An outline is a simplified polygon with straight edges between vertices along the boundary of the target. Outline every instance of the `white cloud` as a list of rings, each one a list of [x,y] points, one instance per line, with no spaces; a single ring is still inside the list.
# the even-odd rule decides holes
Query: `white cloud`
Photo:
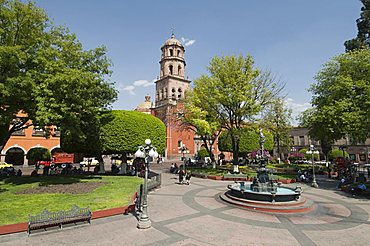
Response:
[[[122,91],[129,91],[127,92],[131,95],[136,95],[135,91],[134,93],[135,86],[131,85],[127,86],[126,86],[122,88]]]
[[[189,46],[193,45],[196,41],[194,40],[182,37],[181,40],[184,45],[185,46]]]
[[[125,91],[129,93],[131,95],[136,95],[135,89],[136,89],[139,87],[148,87],[154,85],[154,82],[157,80],[155,79],[151,80],[153,81],[143,80],[137,80],[135,81],[130,85],[119,84],[118,89],[118,91]]]
[[[190,46],[194,44],[195,42],[195,40],[190,40],[186,42],[185,45],[186,46]]]
[[[292,109],[292,116],[294,123],[292,124],[297,125],[298,123],[296,120],[300,113],[312,107],[311,105],[312,104],[308,102],[302,103],[298,103],[294,101],[295,100],[291,98],[287,98],[285,101],[286,107]]]
[[[133,86],[139,87],[140,86],[147,87],[153,85],[154,85],[154,83],[147,80],[136,80],[138,81],[134,81]]]

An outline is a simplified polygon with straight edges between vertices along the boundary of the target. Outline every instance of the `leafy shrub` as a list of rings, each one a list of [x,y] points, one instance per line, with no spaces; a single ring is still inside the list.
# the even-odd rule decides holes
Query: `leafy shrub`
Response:
[[[332,149],[329,153],[328,157],[330,161],[332,161],[336,159],[338,157],[343,157],[343,151],[338,149]],[[349,157],[349,154],[345,151],[344,150],[345,157]]]
[[[204,148],[200,149],[197,153],[198,157],[201,159],[205,159],[205,157],[207,157],[209,155],[207,150]]]
[[[39,161],[46,160],[50,160],[52,156],[51,157],[51,152],[47,148],[41,147],[35,147],[37,148],[33,148],[28,151],[26,157],[28,160]]]

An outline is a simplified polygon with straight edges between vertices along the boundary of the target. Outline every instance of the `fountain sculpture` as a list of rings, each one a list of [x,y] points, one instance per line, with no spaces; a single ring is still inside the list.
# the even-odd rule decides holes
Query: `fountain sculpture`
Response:
[[[269,175],[270,171],[266,167],[268,160],[264,148],[265,138],[261,128],[259,132],[260,140],[259,139],[260,149],[257,157],[259,165],[257,171],[257,177],[254,178],[252,182],[236,182],[233,184],[228,185],[229,191],[220,196],[221,199],[232,204],[255,210],[259,210],[267,212],[278,212],[282,213],[301,212],[305,212],[310,211],[313,207],[313,203],[307,203],[306,200],[301,198],[302,189],[299,185],[295,189],[286,187],[281,187],[280,184],[273,179],[272,175]]]

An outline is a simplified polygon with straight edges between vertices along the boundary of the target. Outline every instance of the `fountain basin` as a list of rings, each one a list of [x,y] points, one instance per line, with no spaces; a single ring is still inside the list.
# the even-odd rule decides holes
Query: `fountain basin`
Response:
[[[298,188],[294,189],[283,187],[276,187],[276,190],[266,191],[253,191],[251,188],[251,183],[239,182],[232,184],[228,185],[230,195],[236,197],[249,200],[267,202],[287,202],[300,200],[299,199],[302,190]]]

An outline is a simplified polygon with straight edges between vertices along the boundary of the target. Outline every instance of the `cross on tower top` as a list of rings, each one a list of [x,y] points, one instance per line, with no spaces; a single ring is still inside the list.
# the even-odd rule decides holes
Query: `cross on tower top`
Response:
[[[174,33],[175,29],[175,27],[171,27],[171,37],[175,37]]]

